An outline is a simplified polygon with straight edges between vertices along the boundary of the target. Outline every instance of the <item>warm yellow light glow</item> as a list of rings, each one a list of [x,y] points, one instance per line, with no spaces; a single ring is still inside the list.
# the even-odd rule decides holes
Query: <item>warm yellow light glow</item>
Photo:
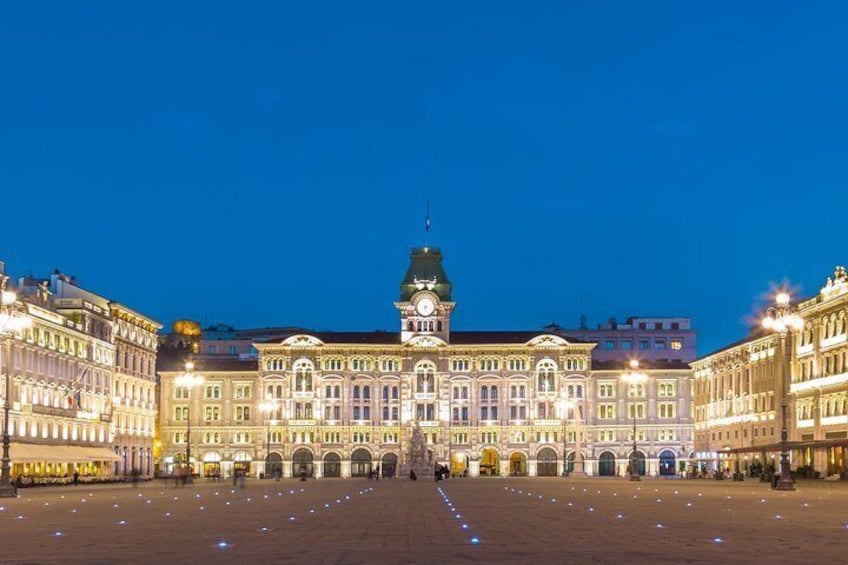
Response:
[[[6,306],[14,304],[17,300],[16,293],[13,291],[4,290],[2,293],[2,305]]]
[[[785,292],[779,292],[775,297],[776,303],[780,306],[787,306],[790,302],[790,297],[789,293]]]
[[[185,364],[185,368],[186,372],[190,372],[194,370],[194,363],[190,361],[187,361]]]
[[[202,376],[190,373],[186,373],[181,375],[175,379],[175,383],[177,386],[184,387],[189,389],[200,386],[204,381]]]
[[[637,359],[631,359],[629,363],[630,364],[630,368],[635,370],[639,368],[639,360]]]
[[[259,407],[262,412],[268,413],[273,411],[277,409],[278,403],[274,401],[267,401],[262,403],[261,403]]]

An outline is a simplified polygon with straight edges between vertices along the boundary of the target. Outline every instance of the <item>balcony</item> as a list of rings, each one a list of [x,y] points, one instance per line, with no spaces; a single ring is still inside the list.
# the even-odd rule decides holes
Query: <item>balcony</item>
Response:
[[[821,349],[825,349],[833,346],[841,344],[846,342],[846,337],[848,337],[848,334],[843,333],[825,339],[821,339],[820,344]]]

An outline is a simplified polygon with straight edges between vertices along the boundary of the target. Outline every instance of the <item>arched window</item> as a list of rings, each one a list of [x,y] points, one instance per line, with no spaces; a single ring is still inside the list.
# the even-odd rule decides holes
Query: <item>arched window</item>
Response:
[[[363,398],[367,400],[370,399],[370,392],[371,388],[368,384],[363,387]]]
[[[429,363],[421,363],[416,369],[416,373],[417,391],[420,393],[431,393],[435,391],[435,368],[433,364]]]
[[[353,398],[355,399],[359,399],[360,397],[360,387],[359,385],[355,385],[353,388]]]
[[[487,400],[488,398],[488,392],[489,390],[487,386],[483,386],[481,389],[480,396],[481,400]]]
[[[537,366],[537,389],[541,392],[555,392],[555,380],[556,365],[550,360],[542,360]]]
[[[294,382],[295,390],[299,392],[311,392],[313,384],[313,368],[311,362],[304,360],[300,360],[295,363],[293,368],[295,377]]]
[[[498,387],[493,385],[490,390],[490,398],[495,401],[498,397]]]
[[[393,386],[392,389],[392,398],[393,400],[397,400],[399,398],[398,393],[399,390],[397,386]]]

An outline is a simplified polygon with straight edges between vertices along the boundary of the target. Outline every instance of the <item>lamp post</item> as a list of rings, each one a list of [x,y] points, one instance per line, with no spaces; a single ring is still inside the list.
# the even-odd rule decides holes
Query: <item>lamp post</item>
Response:
[[[8,498],[17,496],[16,488],[11,480],[10,437],[9,432],[9,425],[11,405],[12,377],[11,347],[13,335],[31,325],[32,321],[22,308],[17,305],[17,295],[12,291],[6,290],[6,284],[8,279],[4,277],[0,283],[0,335],[8,338],[5,357],[6,365],[5,398],[3,409],[4,416],[2,442],[2,465],[0,469],[0,497]]]
[[[787,413],[788,409],[787,399],[789,391],[789,386],[792,336],[794,331],[803,329],[803,320],[794,310],[790,303],[792,298],[785,292],[779,292],[775,298],[775,305],[768,308],[762,322],[763,327],[778,333],[780,342],[781,358],[778,364],[779,385],[781,394],[780,406],[781,410],[780,469],[780,477],[774,488],[778,490],[795,490],[791,475],[788,447]]]
[[[556,403],[561,413],[563,421],[563,467],[562,476],[565,477],[569,476],[568,467],[567,449],[568,437],[567,428],[568,414],[568,410],[573,408],[577,405],[574,401],[570,400],[565,396]]]
[[[266,425],[265,448],[265,466],[266,464],[265,473],[267,479],[268,477],[268,473],[267,464],[269,460],[270,450],[270,427],[271,421],[270,417],[274,411],[276,411],[279,405],[276,400],[270,400],[259,404],[260,411],[265,415]]]
[[[636,417],[636,405],[635,401],[637,389],[637,385],[645,383],[648,378],[646,374],[638,371],[639,367],[639,360],[630,360],[630,371],[623,373],[621,377],[624,382],[630,385],[634,393],[633,396],[634,400],[632,404],[633,410],[633,428],[632,426],[633,442],[632,451],[630,459],[630,470],[629,481],[640,481],[641,479],[638,470],[636,452],[637,454]]]
[[[193,388],[201,386],[204,381],[203,376],[193,373],[194,365],[191,361],[185,362],[185,372],[175,379],[175,385],[186,388],[188,392],[187,433],[186,434],[186,447],[185,456],[188,473],[186,479],[186,483],[193,483],[191,464],[191,409],[192,401],[191,392]]]

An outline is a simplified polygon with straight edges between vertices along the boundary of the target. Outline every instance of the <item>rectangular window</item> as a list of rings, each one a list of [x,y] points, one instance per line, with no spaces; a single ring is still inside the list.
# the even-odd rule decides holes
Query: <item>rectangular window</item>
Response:
[[[678,330],[680,329],[680,325],[679,322],[671,322],[671,329],[674,330]]]
[[[232,355],[236,355],[237,353],[237,346],[233,345],[230,345],[229,348],[229,353]]]
[[[601,419],[611,419],[615,418],[615,404],[598,404],[598,417]]]
[[[609,339],[604,341],[604,348],[608,350],[616,349],[615,348],[616,343],[615,340]]]
[[[208,347],[208,353],[213,355],[218,353],[218,350],[216,345],[211,345],[209,346]]]
[[[640,350],[646,350],[650,349],[650,344],[649,340],[639,340],[638,344]]]
[[[246,421],[250,420],[250,406],[236,406],[235,415],[235,419],[238,421]]]
[[[206,421],[216,421],[220,420],[220,406],[206,406],[204,413]]]
[[[682,350],[683,344],[683,343],[682,339],[676,338],[670,340],[670,348],[673,350],[677,351]]]
[[[628,403],[628,417],[632,419],[634,416],[634,408],[635,410],[635,418],[645,418],[645,405],[642,403]]]
[[[676,404],[673,402],[660,402],[659,405],[659,418],[675,418],[675,408]]]
[[[633,344],[632,339],[624,339],[622,340],[621,341],[621,348],[625,350],[632,350]]]

